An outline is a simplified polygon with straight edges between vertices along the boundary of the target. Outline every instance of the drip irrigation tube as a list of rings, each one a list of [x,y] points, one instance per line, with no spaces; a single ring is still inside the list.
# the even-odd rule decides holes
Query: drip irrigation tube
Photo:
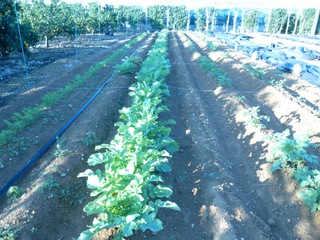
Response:
[[[113,80],[114,77],[118,74],[116,70],[109,79],[103,83],[103,84],[94,94],[81,108],[57,133],[54,137],[52,137],[50,141],[46,143],[44,147],[42,147],[40,151],[39,151],[15,174],[13,178],[4,185],[0,190],[0,198],[21,175],[27,171],[29,167],[43,155],[52,145],[68,128],[76,119],[86,108],[97,96],[109,82]],[[137,52],[146,41],[146,40],[129,56],[131,57]]]

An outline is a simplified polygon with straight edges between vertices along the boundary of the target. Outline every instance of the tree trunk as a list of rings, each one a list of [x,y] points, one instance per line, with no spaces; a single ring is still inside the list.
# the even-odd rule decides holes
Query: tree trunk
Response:
[[[208,8],[206,8],[206,24],[205,31],[208,32],[209,28],[209,22],[210,16],[210,12]]]
[[[287,20],[286,33],[284,34],[288,34],[289,27],[290,23],[290,18],[291,14],[289,12]]]
[[[240,32],[243,33],[244,33],[244,23],[245,19],[244,14],[245,16],[245,10],[242,10],[242,16],[241,27]]]
[[[271,9],[268,15],[267,24],[266,29],[266,33],[269,33],[270,22],[271,18],[271,11],[272,13]]]
[[[167,9],[167,24],[166,25],[167,29],[169,29],[170,15],[170,11],[168,7]]]
[[[299,34],[303,34],[305,22],[307,20],[303,19],[305,20],[303,21],[300,29],[299,30]]]
[[[233,33],[236,33],[236,26],[237,28],[236,24],[237,25],[238,11],[235,11],[233,25]]]
[[[320,10],[320,8],[317,8],[315,14],[312,27],[311,31],[311,35],[314,36],[316,33],[317,25],[318,25]]]
[[[212,15],[211,28],[212,33],[214,30],[215,24],[215,20],[216,10],[215,10]]]
[[[45,47],[48,48],[49,46],[49,39],[47,35],[45,35]]]
[[[226,29],[225,32],[228,32],[229,27],[230,15],[230,11],[229,9],[228,16],[226,25]]]
[[[187,20],[187,24],[186,31],[189,31],[190,25],[190,11],[188,11]]]
[[[294,27],[293,34],[296,34],[298,24],[299,18],[297,14],[296,15],[295,26]]]

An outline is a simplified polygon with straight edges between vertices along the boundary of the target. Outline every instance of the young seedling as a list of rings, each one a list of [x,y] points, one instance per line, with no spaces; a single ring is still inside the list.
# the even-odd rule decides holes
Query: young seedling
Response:
[[[60,159],[64,157],[67,154],[68,150],[66,149],[62,149],[62,141],[58,138],[57,137],[56,152],[55,150],[54,155],[56,158],[60,158]]]
[[[269,152],[270,156],[268,159],[268,161],[273,163],[273,165],[270,169],[271,172],[281,169],[289,169],[293,171],[293,172],[297,172],[297,169],[302,169],[305,165],[307,163],[315,166],[318,165],[317,156],[308,154],[306,148],[316,146],[310,142],[308,134],[294,134],[292,139],[289,137],[290,133],[289,129],[288,129],[281,133],[276,133],[266,138],[273,142],[269,145]]]
[[[96,133],[89,131],[88,130],[87,136],[83,141],[84,145],[88,146],[89,147],[96,145],[100,142],[99,138],[96,135]]]
[[[249,109],[244,111],[244,115],[248,117],[245,123],[246,126],[253,126],[254,128],[263,129],[267,126],[261,122],[262,120],[269,121],[270,121],[270,117],[268,116],[263,115],[259,115],[260,109],[260,108],[258,105],[257,107],[253,107]]]
[[[6,194],[7,197],[12,201],[18,199],[21,194],[22,194],[22,190],[17,186],[11,186],[8,190]]]
[[[4,227],[0,227],[0,239],[3,240],[13,240],[17,238],[18,236],[18,230],[16,230],[11,227],[12,226],[8,224]]]

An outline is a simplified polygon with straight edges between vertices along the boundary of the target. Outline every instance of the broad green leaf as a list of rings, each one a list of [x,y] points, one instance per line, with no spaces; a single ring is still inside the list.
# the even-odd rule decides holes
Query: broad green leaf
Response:
[[[170,201],[158,201],[157,199],[156,204],[159,206],[157,207],[167,208],[178,211],[180,211],[180,210],[179,206],[175,203]]]
[[[87,162],[88,162],[88,165],[92,166],[96,166],[95,165],[104,163],[107,159],[106,154],[100,153],[95,153],[97,154],[90,155],[90,156]]]
[[[132,221],[125,223],[121,230],[122,230],[122,231],[124,235],[125,236],[127,237],[132,235],[133,234],[133,230],[136,226],[137,225],[136,222]]]
[[[153,190],[153,192],[156,196],[160,198],[164,197],[168,198],[172,194],[172,190],[168,187],[167,187],[160,185],[156,185]]]
[[[84,171],[86,172],[79,173],[77,177],[79,178],[80,177],[87,177],[94,174],[94,173],[91,169],[87,169],[87,170]]]
[[[162,222],[158,219],[155,218],[155,214],[153,213],[149,214],[146,214],[142,216],[142,218],[144,221],[145,222],[141,224],[141,230],[144,231],[148,229],[154,232],[159,231],[163,229]]]
[[[89,177],[88,175],[87,183],[87,187],[91,189],[95,189],[98,188],[103,187],[103,185],[100,179],[97,175],[90,175]]]
[[[95,202],[91,202],[89,203],[85,206],[83,210],[87,213],[87,215],[97,214],[105,212],[107,209],[105,208],[101,205]]]
[[[158,164],[160,165],[156,166],[156,168],[158,171],[167,172],[171,171],[171,167],[167,164]]]
[[[80,235],[77,240],[91,240],[94,235],[94,233],[89,230],[85,230],[87,231],[83,231]]]
[[[149,177],[149,181],[152,182],[163,182],[162,178],[160,177],[162,176],[152,175]]]

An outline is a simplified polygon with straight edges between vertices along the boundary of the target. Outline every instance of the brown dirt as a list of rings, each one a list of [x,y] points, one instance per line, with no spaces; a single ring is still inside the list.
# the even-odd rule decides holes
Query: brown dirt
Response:
[[[311,214],[298,197],[299,190],[293,180],[287,174],[278,172],[272,174],[268,171],[269,165],[265,159],[267,144],[262,138],[273,132],[280,132],[288,128],[294,132],[311,134],[311,139],[319,148],[320,140],[319,118],[311,112],[320,104],[319,89],[302,80],[290,75],[280,75],[278,71],[262,62],[253,62],[244,55],[215,42],[219,49],[213,52],[192,33],[186,34],[171,31],[169,41],[169,56],[172,67],[167,83],[170,87],[171,96],[167,100],[167,105],[171,111],[162,115],[163,119],[173,118],[177,123],[172,129],[172,136],[181,146],[180,151],[172,156],[172,172],[163,177],[173,190],[172,200],[180,206],[182,212],[176,212],[169,210],[160,210],[159,217],[163,222],[164,230],[154,234],[148,232],[136,234],[129,239],[178,240],[183,239],[198,240],[213,239],[221,240],[238,239],[302,239],[320,239],[320,213]],[[117,129],[112,124],[118,120],[118,109],[131,103],[127,95],[127,88],[135,80],[132,75],[117,76],[62,137],[62,148],[68,150],[67,155],[58,160],[54,156],[55,148],[50,149],[33,168],[17,184],[26,192],[19,199],[12,202],[5,198],[1,199],[0,226],[10,222],[15,228],[20,228],[20,239],[74,239],[91,223],[92,217],[86,217],[82,209],[85,203],[89,201],[88,192],[84,183],[79,182],[76,176],[87,167],[86,160],[93,149],[84,145],[88,131],[95,132],[98,138],[106,142],[112,139]],[[62,116],[65,122],[72,116],[70,105],[77,110],[93,91],[89,92],[84,88],[78,91],[52,111],[52,117],[48,124],[43,125],[43,119],[21,135],[25,138],[35,139],[38,135],[39,145],[30,144],[22,154],[12,159],[0,174],[7,180],[19,166],[19,159],[29,159],[60,127],[53,124],[62,120],[55,120],[56,116]],[[232,80],[232,86],[228,88],[219,87],[214,79],[203,72],[195,60],[201,55],[209,57],[227,72],[227,76]],[[246,126],[243,111],[254,106],[260,106],[262,115],[270,116],[270,122],[265,122],[266,130],[262,131]],[[46,73],[57,80],[64,75],[58,69],[59,64],[50,64],[46,67],[34,70],[35,76],[41,76]],[[62,190],[74,185],[81,185],[76,192],[75,205],[58,197]],[[265,70],[263,81],[253,76],[244,67],[244,63],[255,64]],[[98,74],[91,84],[95,89],[110,73],[113,66],[108,66]],[[267,80],[287,78],[286,87],[282,92],[269,85]],[[60,184],[59,188],[41,191],[41,186],[52,176]],[[12,98],[13,103],[7,101],[4,107],[17,106],[26,107],[21,93]],[[197,53],[185,47],[187,37],[195,43]],[[74,75],[88,68],[90,64],[81,63],[74,69]],[[144,57],[152,41],[148,41],[138,54]],[[105,53],[101,50],[94,55],[96,62],[103,58]],[[235,101],[235,96],[244,96],[246,100],[242,103]],[[28,104],[36,104],[37,94]],[[298,101],[296,95],[304,97],[306,101]],[[37,228],[37,233],[31,234],[32,227]],[[5,156],[5,164],[9,160],[9,156]],[[64,78],[62,82],[67,83],[69,78]],[[314,154],[320,155],[317,149]],[[81,59],[87,59],[84,55]],[[19,107],[13,107],[14,111]]]

